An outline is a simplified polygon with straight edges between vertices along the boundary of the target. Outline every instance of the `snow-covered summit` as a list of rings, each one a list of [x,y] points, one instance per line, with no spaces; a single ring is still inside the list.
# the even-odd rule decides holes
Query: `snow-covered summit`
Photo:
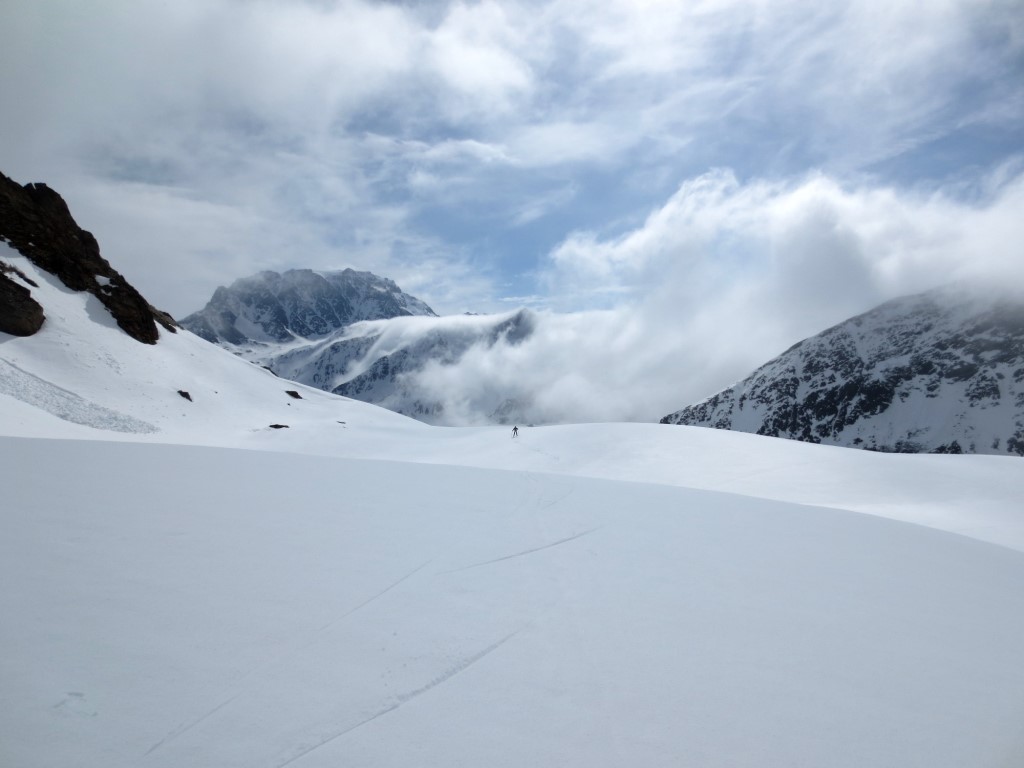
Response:
[[[894,300],[798,343],[737,384],[705,400],[664,417],[662,423],[714,427],[827,444],[894,452],[961,452],[1024,455],[1024,301],[1012,295],[990,294],[981,298],[975,290],[948,287]]]
[[[203,309],[182,319],[180,324],[205,340],[224,345],[239,346],[250,344],[280,344],[302,339],[318,338],[356,322],[406,316],[435,316],[433,310],[421,300],[403,292],[394,281],[370,273],[347,269],[335,271],[316,271],[309,269],[295,269],[283,272],[265,271],[237,280],[228,287],[220,286]]]

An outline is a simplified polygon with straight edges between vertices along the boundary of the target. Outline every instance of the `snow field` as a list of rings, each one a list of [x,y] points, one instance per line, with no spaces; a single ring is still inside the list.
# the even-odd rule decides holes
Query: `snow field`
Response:
[[[2,678],[0,736],[6,765],[286,766],[391,765],[719,765],[724,766],[1007,765],[1024,755],[1024,618],[1011,601],[1024,587],[1024,560],[1016,552],[944,533],[864,515],[673,487],[524,473],[176,446],[4,439],[4,487],[13,489],[0,548]],[[47,466],[62,467],[58,483]]]

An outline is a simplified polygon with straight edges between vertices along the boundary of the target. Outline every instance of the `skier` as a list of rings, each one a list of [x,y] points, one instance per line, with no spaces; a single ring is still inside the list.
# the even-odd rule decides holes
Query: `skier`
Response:
[[[517,437],[518,433],[518,426],[514,426],[512,432],[512,436],[513,438]]]

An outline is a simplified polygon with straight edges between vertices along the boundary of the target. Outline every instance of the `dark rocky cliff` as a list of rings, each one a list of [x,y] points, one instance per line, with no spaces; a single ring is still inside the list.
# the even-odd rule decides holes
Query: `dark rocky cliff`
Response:
[[[54,275],[69,289],[91,293],[105,306],[122,330],[141,343],[154,344],[159,339],[158,323],[173,333],[177,327],[170,315],[153,308],[132,285],[101,256],[98,244],[93,235],[78,226],[61,196],[43,183],[21,185],[0,173],[0,238],[40,268]],[[23,335],[34,333],[42,324],[42,308],[30,297],[31,290],[10,270],[0,271],[0,297],[7,308],[0,320],[0,331]]]

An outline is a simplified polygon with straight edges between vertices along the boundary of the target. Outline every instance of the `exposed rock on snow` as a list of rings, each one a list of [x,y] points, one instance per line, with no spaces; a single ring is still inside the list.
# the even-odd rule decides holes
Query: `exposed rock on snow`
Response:
[[[983,301],[965,290],[946,288],[892,301],[800,342],[734,386],[705,400],[662,418],[662,423],[714,427],[807,441],[893,452],[998,453],[1024,455],[1024,303],[1019,299],[986,297]]]
[[[0,332],[7,333],[16,336],[29,336],[37,332],[42,326],[45,316],[42,306],[32,298],[29,288],[8,277],[6,265],[0,262]]]
[[[76,291],[86,291],[97,297],[115,319],[119,327],[134,339],[147,344],[155,344],[159,337],[157,323],[174,333],[176,325],[170,315],[155,309],[100,254],[99,247],[92,234],[80,228],[73,219],[67,205],[60,195],[44,184],[29,184],[22,186],[0,173],[0,240],[6,242],[40,268],[56,276],[67,287]],[[17,320],[8,322],[8,326],[39,329],[37,303],[21,295]],[[18,296],[20,292],[11,290],[9,279],[0,279],[0,284],[7,284],[7,294]]]

